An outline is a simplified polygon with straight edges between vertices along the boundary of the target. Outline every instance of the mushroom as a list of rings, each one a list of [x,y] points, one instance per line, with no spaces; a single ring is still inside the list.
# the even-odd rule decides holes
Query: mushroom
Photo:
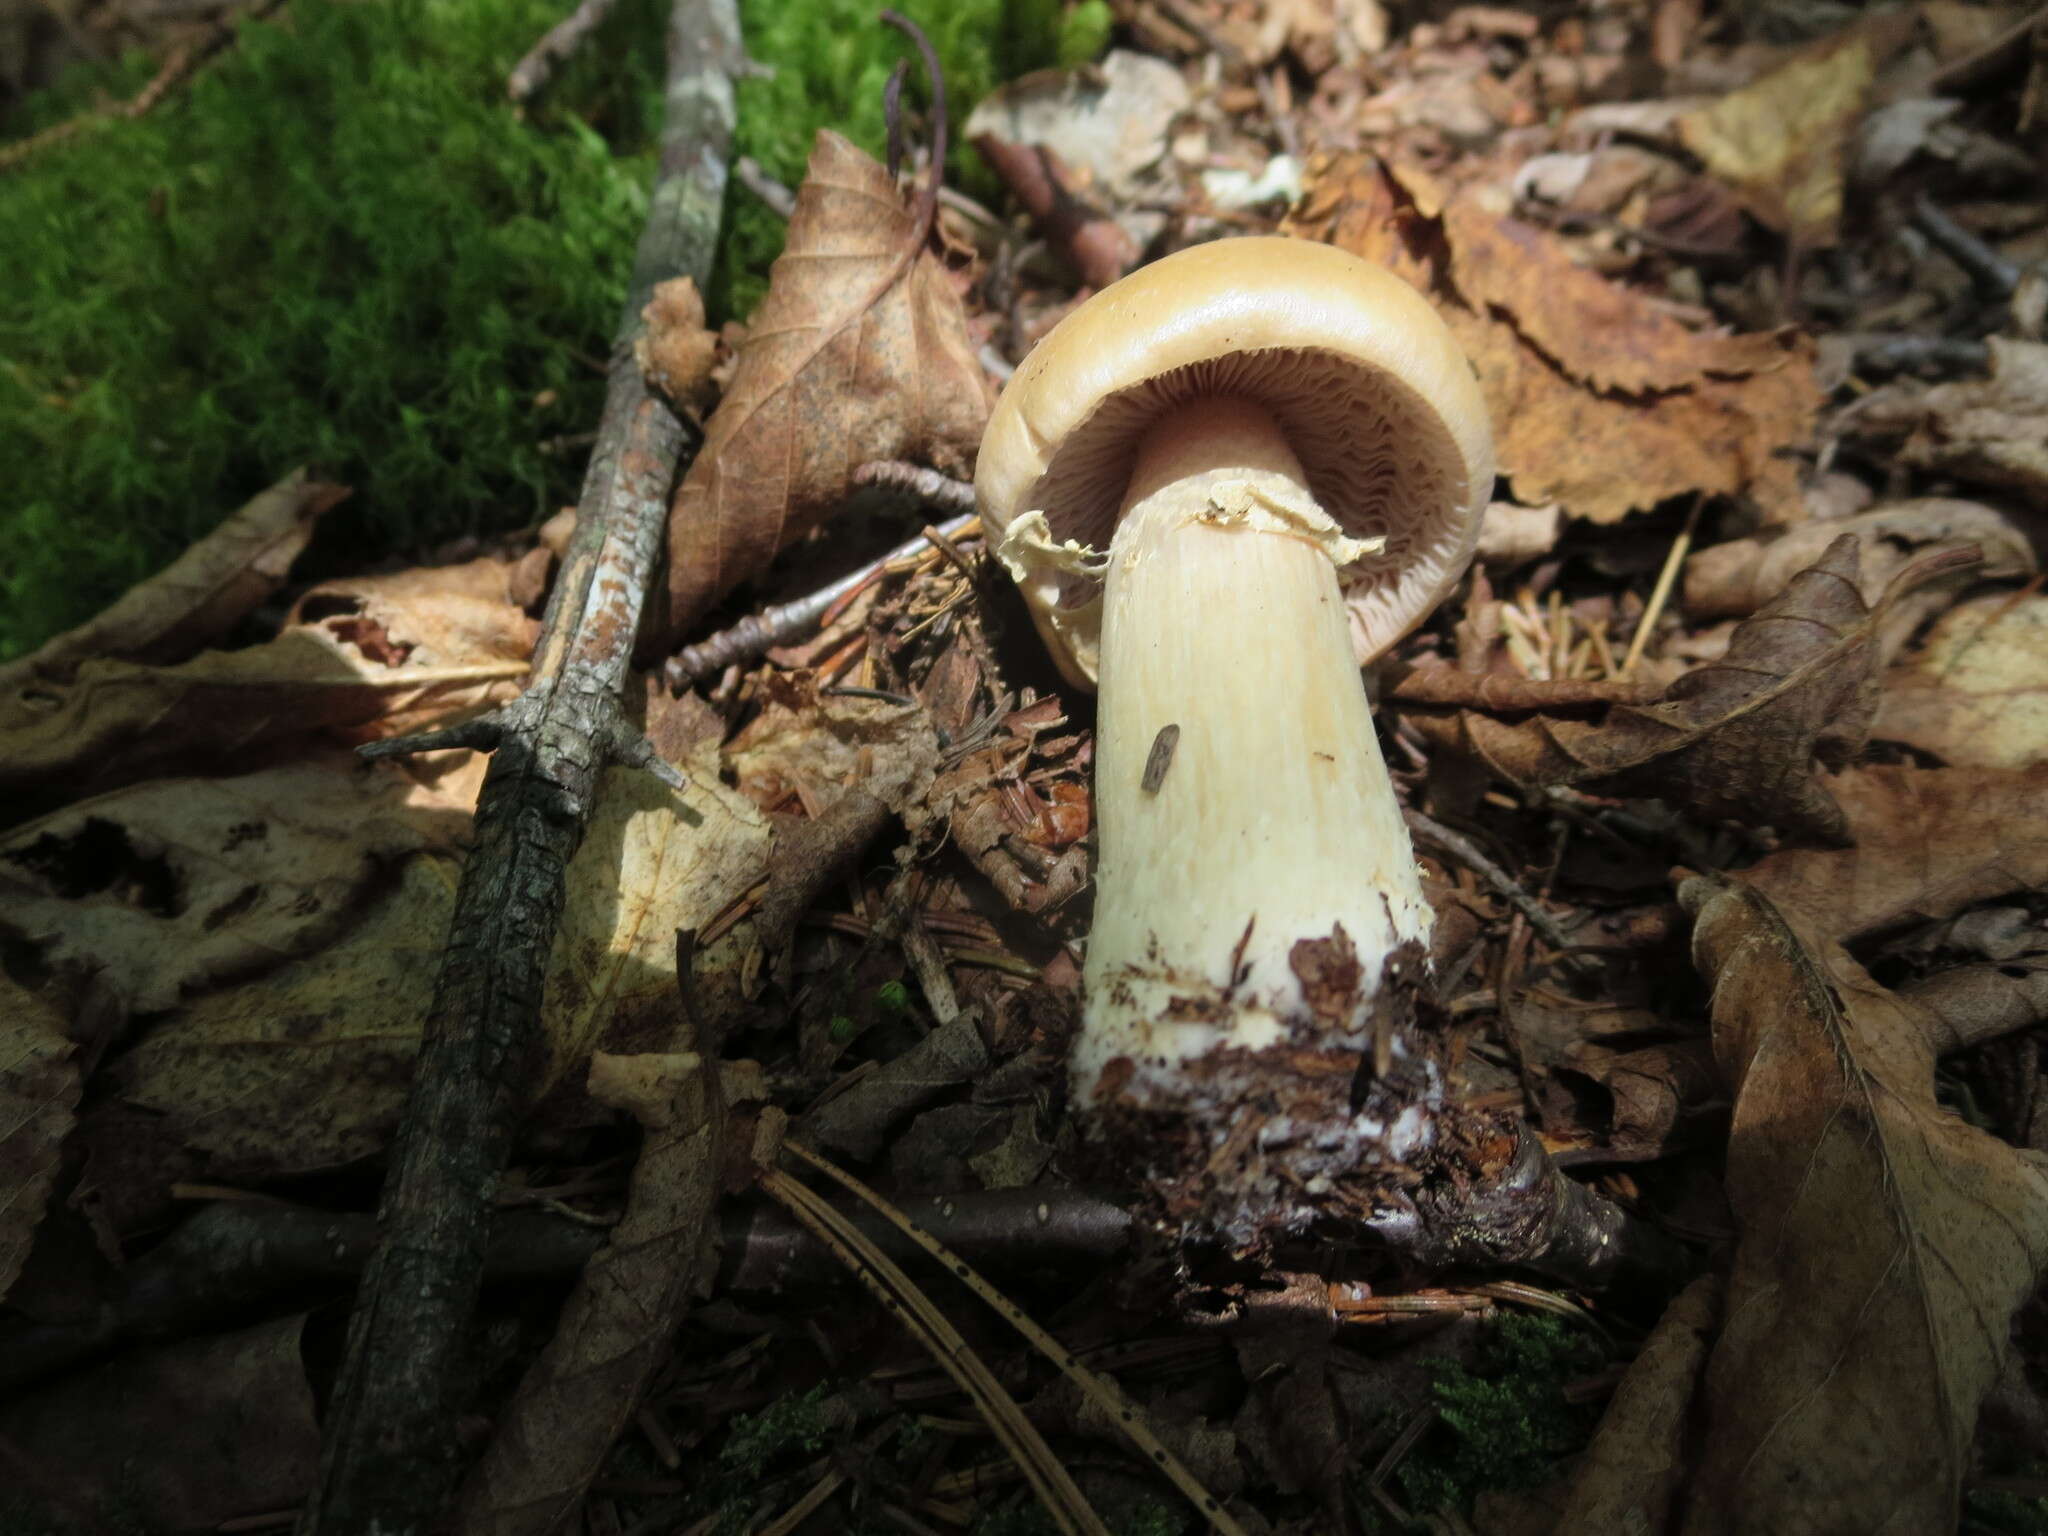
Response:
[[[1073,1101],[1086,1128],[1180,1230],[1252,1246],[1366,1200],[1430,1143],[1443,1070],[1415,1025],[1432,921],[1358,670],[1424,619],[1468,565],[1493,479],[1488,416],[1471,368],[1431,305],[1394,275],[1330,246],[1282,238],[1236,238],[1182,250],[1109,286],[1066,317],[1017,369],[984,432],[975,484],[982,515],[1066,679],[1099,690],[1095,798],[1100,839],[1082,1024],[1070,1063]]]

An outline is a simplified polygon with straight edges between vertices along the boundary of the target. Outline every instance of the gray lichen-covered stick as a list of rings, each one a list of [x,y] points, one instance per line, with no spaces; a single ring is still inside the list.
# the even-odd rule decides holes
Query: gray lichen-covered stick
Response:
[[[1173,1228],[1259,1246],[1391,1181],[1429,1147],[1445,1091],[1439,1062],[1413,1027],[1432,921],[1357,670],[1423,619],[1466,568],[1493,479],[1488,415],[1470,367],[1428,302],[1391,274],[1326,245],[1265,238],[1225,240],[1177,253],[1109,287],[1067,317],[1019,368],[987,427],[976,476],[983,521],[1069,680],[1099,687],[1095,793],[1101,840],[1083,1019],[1070,1070],[1077,1112]]]
[[[379,744],[378,755],[453,746],[494,748],[380,1216],[384,1239],[360,1289],[326,1428],[320,1479],[298,1526],[308,1536],[391,1536],[427,1530],[442,1518],[460,1460],[455,1436],[492,1200],[539,1047],[544,972],[562,907],[566,869],[587,825],[601,768],[616,759],[662,770],[646,743],[624,727],[620,704],[643,604],[659,558],[670,484],[686,439],[683,424],[646,389],[631,348],[654,284],[677,274],[707,281],[719,226],[734,113],[733,76],[743,57],[734,0],[676,0],[668,19],[668,73],[660,168],[634,265],[596,446],[580,500],[578,529],[551,599],[527,692],[488,719],[445,734]]]

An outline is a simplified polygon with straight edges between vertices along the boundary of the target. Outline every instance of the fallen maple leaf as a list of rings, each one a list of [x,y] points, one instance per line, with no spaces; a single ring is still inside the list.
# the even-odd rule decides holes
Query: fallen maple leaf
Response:
[[[2004,1144],[1938,1105],[1933,1092],[1934,1049],[1927,1012],[1875,984],[1850,958],[1746,883],[1697,877],[1680,886],[1680,901],[1695,914],[1694,961],[1713,988],[1714,1051],[1735,1093],[1726,1184],[1740,1229],[1722,1328],[1703,1378],[1701,1439],[1681,1522],[1687,1534],[1927,1532],[1952,1529],[1978,1408],[2010,1349],[2010,1320],[2048,1267],[2048,1158]]]
[[[1790,522],[1799,514],[1798,481],[1785,451],[1806,439],[1820,404],[1809,342],[1789,331],[1719,338],[1686,330],[1643,295],[1577,265],[1557,237],[1506,216],[1499,191],[1482,187],[1449,190],[1417,167],[1348,154],[1311,163],[1308,194],[1287,229],[1326,240],[1388,267],[1431,297],[1475,365],[1494,425],[1498,461],[1518,500],[1534,506],[1556,501],[1571,516],[1606,523],[1684,493],[1744,494],[1761,503],[1773,521]]]
[[[1862,747],[1878,703],[1873,632],[1885,606],[1868,607],[1860,594],[1857,539],[1846,534],[1736,631],[1723,658],[1679,677],[1652,705],[1612,705],[1597,722],[1538,717],[1508,723],[1470,709],[1449,717],[1411,708],[1409,716],[1429,739],[1481,760],[1505,780],[1524,786],[1575,785],[1596,793],[1658,797],[1682,802],[1699,814],[1769,824],[1794,837],[1839,845],[1849,834],[1844,816],[1814,772],[1814,760],[1838,766]],[[1973,552],[1945,550],[1924,557],[1895,578],[1888,596],[1973,559]]]
[[[908,459],[958,475],[970,464],[990,407],[988,388],[968,335],[962,307],[943,267],[926,247],[928,207],[907,208],[884,168],[842,136],[820,130],[764,303],[752,318],[730,386],[706,427],[706,441],[675,496],[670,515],[666,608],[649,630],[666,648],[701,617],[716,600],[826,518],[846,498],[854,468],[872,459]]]
[[[132,588],[97,618],[48,642],[38,651],[0,668],[0,697],[10,699],[40,683],[69,681],[82,661],[100,657],[156,663],[180,661],[219,636],[279,588],[322,515],[350,495],[348,488],[314,481],[301,469],[260,493],[161,572]]]

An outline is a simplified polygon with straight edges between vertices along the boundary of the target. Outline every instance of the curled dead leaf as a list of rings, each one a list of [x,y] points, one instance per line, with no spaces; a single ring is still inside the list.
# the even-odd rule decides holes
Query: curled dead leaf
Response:
[[[1556,501],[1568,515],[1604,523],[1685,493],[1749,496],[1775,521],[1792,521],[1798,513],[1798,486],[1787,451],[1806,440],[1819,407],[1811,343],[1788,331],[1716,338],[1686,330],[1643,295],[1577,265],[1557,237],[1506,216],[1498,193],[1482,188],[1450,190],[1414,166],[1349,155],[1321,158],[1310,166],[1308,194],[1287,227],[1292,232],[1328,241],[1386,266],[1430,296],[1475,365],[1494,425],[1498,461],[1518,500],[1535,506]]]
[[[1937,1104],[1933,1090],[1934,1049],[1924,1011],[1872,982],[1839,948],[1821,942],[1800,917],[1742,882],[1693,878],[1680,887],[1680,901],[1695,913],[1694,961],[1713,989],[1714,1052],[1735,1094],[1726,1184],[1740,1227],[1723,1324],[1702,1382],[1700,1443],[1685,1501],[1684,1530],[1706,1536],[1761,1531],[1928,1531],[1952,1529],[1978,1408],[2008,1355],[2011,1319],[2048,1267],[2048,1160],[1998,1141]]]
[[[1503,720],[1470,709],[1451,715],[1411,708],[1409,716],[1428,739],[1484,763],[1503,779],[1524,786],[1574,785],[1595,793],[1650,796],[1679,801],[1702,815],[1773,825],[1792,837],[1834,845],[1848,840],[1848,823],[1814,770],[1814,762],[1839,766],[1863,746],[1877,705],[1875,629],[1888,598],[1973,559],[1970,551],[1937,551],[1903,570],[1875,609],[1860,594],[1858,540],[1846,534],[1733,633],[1725,657],[1681,676],[1654,704],[1614,704],[1593,721],[1551,717]]]
[[[112,658],[135,663],[169,663],[183,660],[219,636],[281,586],[321,516],[350,495],[348,488],[312,480],[302,468],[256,496],[161,572],[136,586],[90,623],[52,639],[36,652],[0,668],[0,698],[11,698],[32,683],[70,682],[81,662],[93,658]]]
[[[0,731],[10,748],[0,760],[0,789],[22,798],[43,789],[70,796],[233,761],[238,766],[292,738],[329,733],[354,742],[420,730],[515,696],[524,681],[537,626],[509,594],[515,565],[483,561],[325,583],[306,593],[296,608],[300,619],[268,643],[231,651],[208,651],[176,666],[154,666],[113,659],[85,660],[69,681],[41,680],[0,698]]]
[[[635,341],[635,354],[650,385],[663,391],[680,409],[697,410],[710,403],[712,395],[712,373],[717,358],[718,334],[706,328],[705,308],[694,278],[686,275],[658,284],[642,315],[646,330]]]
[[[665,612],[650,619],[651,643],[672,644],[724,594],[830,515],[848,493],[854,468],[873,459],[906,459],[963,476],[977,445],[991,403],[960,303],[943,267],[928,249],[922,212],[908,208],[883,167],[840,135],[820,130],[764,303],[752,318],[731,382],[706,427],[706,440],[674,498],[670,515]]]
[[[1851,516],[1806,522],[1790,528],[1715,544],[1686,560],[1682,590],[1687,613],[1701,619],[1737,617],[1751,614],[1844,533],[1863,537],[1863,588],[1866,601],[1875,602],[1898,571],[1921,551],[1949,543],[1975,543],[1984,557],[1969,579],[1995,580],[2033,573],[2037,562],[2026,534],[2008,514],[1981,502],[1930,496],[1890,503]]]

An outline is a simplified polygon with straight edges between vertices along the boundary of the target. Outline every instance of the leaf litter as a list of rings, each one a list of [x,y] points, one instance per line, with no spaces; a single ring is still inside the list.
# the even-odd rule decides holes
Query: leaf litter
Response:
[[[2048,1016],[2048,827],[2042,824],[2039,313],[2015,273],[2042,256],[2040,194],[2015,168],[2045,81],[2018,14],[1932,3],[1831,29],[1684,4],[1539,17],[1467,7],[1425,20],[1346,0],[1119,2],[1123,53],[1004,88],[969,134],[1043,148],[1052,201],[1011,180],[1017,215],[901,182],[842,139],[820,137],[767,303],[715,334],[694,291],[658,293],[642,366],[707,433],[674,502],[662,642],[702,639],[717,602],[788,599],[933,520],[854,472],[893,459],[963,478],[999,379],[1099,273],[1077,231],[1110,229],[1118,267],[1190,240],[1277,227],[1379,260],[1431,295],[1472,357],[1497,425],[1503,477],[1474,583],[1382,677],[1384,730],[1402,793],[1459,837],[1424,846],[1445,1009],[1461,1031],[1448,1082],[1477,1113],[1530,1118],[1576,1181],[1693,1243],[1695,1281],[1675,1302],[1418,1276],[1374,1251],[1288,1255],[1288,1274],[1124,1250],[1108,1272],[1068,1213],[1078,1149],[1059,1102],[1091,860],[1091,706],[1057,683],[971,532],[880,571],[802,634],[645,713],[686,794],[616,769],[569,879],[529,1127],[504,1198],[578,1231],[611,1233],[470,1491],[476,1528],[534,1528],[581,1502],[614,1525],[874,1503],[955,1528],[999,1506],[950,1382],[857,1304],[721,1295],[709,1213],[743,1200],[785,1117],[970,1226],[979,1201],[1040,1191],[1036,1258],[1007,1230],[1001,1298],[1123,1382],[1112,1408],[1070,1397],[917,1270],[898,1294],[1019,1389],[1014,1451],[1084,1529],[1120,1476],[1070,1453],[1138,1414],[1246,1524],[1428,1519],[1547,1531],[1939,1529],[2030,1473],[1981,1402],[2009,1403],[2044,1246],[2036,1027]],[[469,719],[520,689],[561,539],[513,539],[403,571],[288,585],[305,529],[342,492],[293,477],[122,607],[4,675],[0,1100],[0,1343],[61,1323],[65,1272],[105,1285],[201,1199],[366,1210],[399,1112],[484,760],[469,752],[365,770],[339,749]],[[1467,1489],[1446,1507],[1439,1468],[1468,1464],[1490,1380],[1478,1333],[1437,1325],[1524,1307],[1597,1318],[1611,1363],[1599,1379],[1500,1383],[1502,1402],[1612,1400],[1596,1439],[1540,1496]],[[292,1500],[307,1474],[280,1448],[279,1482],[217,1507],[150,1480],[151,1509],[207,1523]],[[761,1417],[745,1487],[693,1474],[738,1414]],[[285,1276],[274,1311],[315,1300]],[[97,1413],[113,1388],[70,1376]],[[194,1399],[195,1423],[246,1423]],[[815,1459],[828,1437],[860,1474]]]

